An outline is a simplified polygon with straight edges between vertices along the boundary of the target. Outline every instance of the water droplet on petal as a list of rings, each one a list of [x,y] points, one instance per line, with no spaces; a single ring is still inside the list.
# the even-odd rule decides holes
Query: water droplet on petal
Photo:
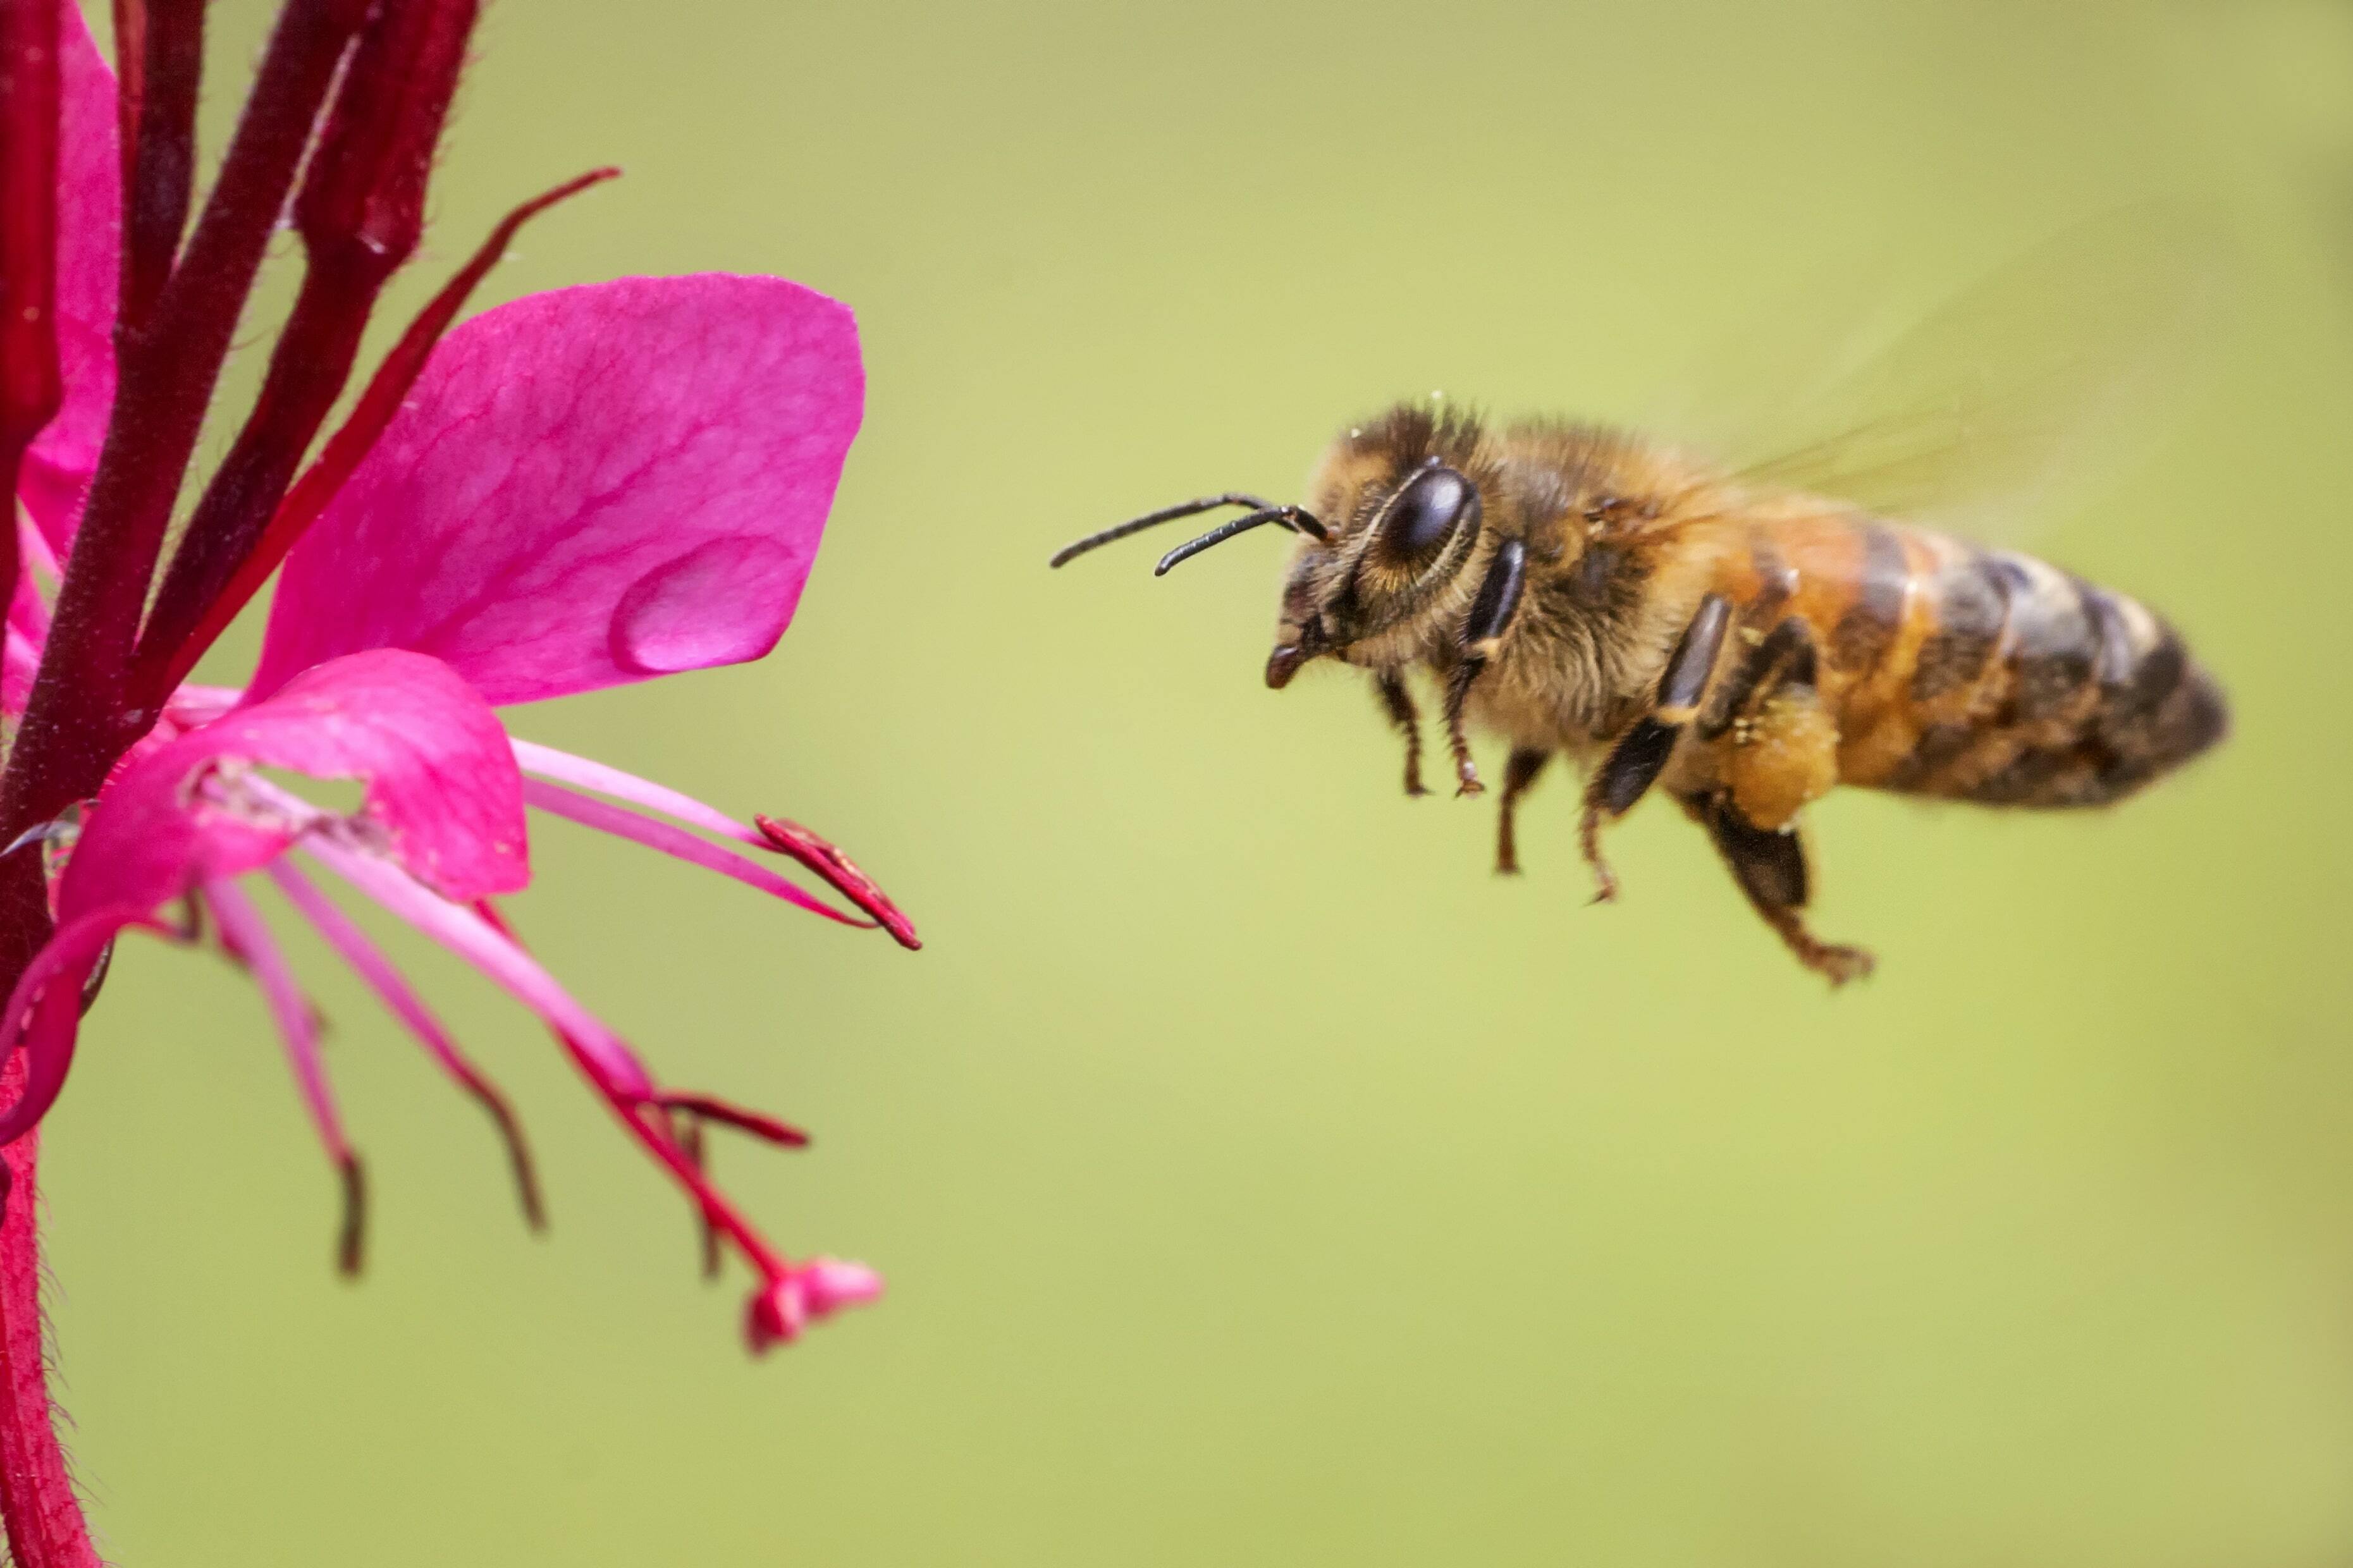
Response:
[[[622,595],[610,625],[609,652],[616,664],[636,675],[659,675],[754,660],[771,649],[791,618],[807,567],[794,549],[769,538],[740,537],[708,541],[659,566],[632,584]]]

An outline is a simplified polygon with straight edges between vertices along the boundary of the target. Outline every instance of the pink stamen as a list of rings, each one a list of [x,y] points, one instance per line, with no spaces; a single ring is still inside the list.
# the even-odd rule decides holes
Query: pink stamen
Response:
[[[476,968],[531,1010],[565,1032],[599,1082],[634,1105],[649,1102],[657,1091],[649,1075],[624,1041],[578,1003],[543,967],[474,911],[440,898],[391,865],[342,843],[330,834],[315,833],[301,840],[301,849],[340,878]]]
[[[681,792],[602,763],[536,743],[512,740],[518,764],[525,773],[623,799],[755,847],[787,856],[818,875],[911,951],[922,946],[910,921],[876,883],[833,844],[801,826],[785,819],[757,816],[752,827]]]
[[[722,874],[812,912],[847,925],[870,928],[878,923],[842,912],[765,868],[679,828],[537,779],[523,779],[523,796],[527,804],[586,826],[646,846],[674,858]]]
[[[746,1307],[746,1342],[756,1354],[795,1338],[804,1324],[841,1307],[876,1299],[882,1289],[880,1276],[860,1265],[819,1259],[797,1268],[784,1258],[706,1177],[700,1138],[681,1140],[659,1100],[632,1103],[598,1085],[610,1109],[645,1149],[666,1165],[696,1200],[703,1226],[707,1258],[713,1232],[725,1236],[763,1278]],[[479,907],[483,919],[513,940],[494,907],[486,901]],[[559,1026],[552,1026],[560,1042],[586,1066],[575,1044]]]
[[[269,863],[266,871],[293,906],[362,978],[462,1090],[477,1100],[491,1119],[506,1149],[528,1225],[534,1230],[544,1228],[545,1219],[540,1185],[521,1125],[506,1097],[461,1050],[397,969],[349,915],[285,858]]]
[[[768,847],[766,841],[754,828],[684,793],[597,762],[533,742],[512,738],[512,744],[520,768],[525,773],[626,800],[685,823],[755,847]]]
[[[315,1129],[343,1183],[344,1215],[338,1249],[338,1267],[345,1275],[356,1275],[362,1264],[364,1229],[364,1187],[359,1161],[345,1134],[321,1054],[320,1019],[256,906],[231,879],[212,879],[201,884],[204,900],[210,907],[224,942],[246,963],[263,993]]]

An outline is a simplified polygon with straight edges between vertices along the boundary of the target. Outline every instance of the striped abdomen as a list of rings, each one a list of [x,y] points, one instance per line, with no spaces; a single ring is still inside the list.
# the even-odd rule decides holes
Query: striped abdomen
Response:
[[[1786,592],[1788,609],[1810,624],[1819,653],[1820,694],[1839,731],[1839,778],[1848,784],[1990,804],[2049,806],[2095,805],[2118,799],[2213,745],[2228,728],[2225,699],[2168,626],[2133,599],[2086,584],[2035,559],[1858,519],[1820,516],[1757,529],[1751,538],[1758,593]]]

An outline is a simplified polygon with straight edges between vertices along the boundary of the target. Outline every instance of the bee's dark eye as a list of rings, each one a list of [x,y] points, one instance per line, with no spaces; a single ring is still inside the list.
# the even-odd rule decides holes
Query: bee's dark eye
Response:
[[[1461,473],[1440,465],[1423,468],[1411,478],[1381,521],[1376,544],[1383,559],[1392,565],[1415,569],[1427,564],[1437,555],[1466,516],[1475,523],[1481,507],[1475,488]]]

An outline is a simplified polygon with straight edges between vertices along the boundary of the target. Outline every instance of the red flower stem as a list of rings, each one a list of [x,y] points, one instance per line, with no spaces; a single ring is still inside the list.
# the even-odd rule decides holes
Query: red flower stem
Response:
[[[619,174],[617,169],[601,167],[519,205],[503,219],[467,264],[430,301],[375,372],[349,416],[279,505],[260,537],[185,637],[167,641],[158,625],[141,639],[134,662],[130,700],[151,711],[186,678],[203,654],[246,605],[373,447],[425,367],[432,351],[472,291],[496,263],[522,225],[547,207]]]
[[[16,483],[25,452],[60,405],[61,391],[55,318],[56,187],[60,98],[58,0],[0,0],[0,478],[13,514],[0,543],[0,607],[14,598],[21,557],[14,519]]]
[[[94,793],[126,746],[153,724],[154,710],[126,714],[124,700],[130,658],[166,526],[235,327],[336,68],[366,11],[366,0],[291,0],[274,30],[244,113],[196,227],[142,330],[117,332],[120,372],[117,397],[83,519],[63,574],[51,632],[0,791],[0,843]]]
[[[58,140],[60,0],[0,0],[0,474],[13,515],[0,553],[0,605],[13,596],[20,563],[14,514],[16,482],[26,449],[58,407],[61,396],[54,314],[57,158]],[[0,1512],[13,1560],[21,1568],[96,1568],[97,1562],[52,1423],[47,1379],[37,1230],[37,1138],[28,1136],[0,1151],[0,1168],[16,1194],[0,1213]],[[49,930],[38,852],[0,861],[0,975],[11,985]],[[26,1063],[20,1051],[0,1064],[0,1096],[12,1100],[26,1085]]]
[[[184,641],[253,548],[283,497],[295,470],[346,384],[368,320],[385,281],[412,256],[421,232],[427,176],[479,8],[477,0],[417,0],[375,13],[348,66],[296,204],[297,225],[309,258],[302,288],[276,348],[258,405],[204,494],[164,574],[140,638],[142,647],[174,647]]]
[[[146,325],[171,270],[191,207],[195,158],[195,121],[202,65],[205,7],[203,0],[115,0],[114,14],[124,210],[118,329],[135,335]]]
[[[98,1568],[100,1559],[90,1540],[51,1421],[39,1294],[41,1268],[37,1246],[36,1174],[39,1134],[31,1132],[0,1152],[12,1188],[0,1226],[0,1521],[5,1521],[12,1559],[18,1568]],[[0,1095],[20,1092],[23,1075],[21,1052],[0,1071]]]
[[[96,790],[112,762],[144,726],[123,723],[122,682],[162,536],[231,335],[330,79],[365,7],[365,0],[293,0],[272,37],[256,89],[186,256],[158,292],[152,320],[136,329],[118,321],[119,391],[90,497],[66,572],[46,652],[0,784],[1,843]],[[0,464],[11,500],[24,449],[55,405],[54,219],[60,0],[0,0],[0,70],[6,72],[0,110]],[[0,1514],[17,1568],[94,1568],[97,1563],[55,1433],[47,1384],[37,1231],[37,1140],[27,1135],[0,1152],[15,1194],[0,1211]],[[50,928],[39,854],[0,857],[0,989],[11,989]],[[158,32],[142,12],[137,121],[167,125],[177,109],[144,63]],[[0,1095],[22,1094],[26,1058],[16,1051],[0,1068]],[[16,529],[9,527],[5,562],[14,588]],[[157,166],[134,150],[133,171]]]

